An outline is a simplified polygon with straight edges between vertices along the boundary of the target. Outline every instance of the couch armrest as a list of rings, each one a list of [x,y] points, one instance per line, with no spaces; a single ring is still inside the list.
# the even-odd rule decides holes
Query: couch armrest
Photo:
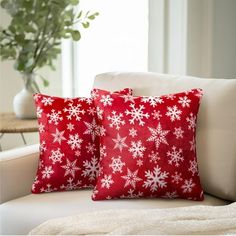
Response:
[[[0,153],[0,202],[1,204],[5,202],[31,193],[31,186],[34,180],[36,173],[38,164],[39,156],[39,145],[32,145],[12,150],[6,151]]]

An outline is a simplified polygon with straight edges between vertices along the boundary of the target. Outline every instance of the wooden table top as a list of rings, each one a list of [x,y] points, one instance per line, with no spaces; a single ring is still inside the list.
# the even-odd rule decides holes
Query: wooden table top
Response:
[[[0,113],[0,133],[16,133],[33,132],[37,132],[38,130],[38,124],[37,119],[17,119],[14,113]]]

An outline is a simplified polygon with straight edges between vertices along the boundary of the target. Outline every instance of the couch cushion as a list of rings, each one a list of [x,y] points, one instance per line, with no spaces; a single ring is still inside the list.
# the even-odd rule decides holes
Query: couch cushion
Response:
[[[134,89],[134,95],[145,95],[152,96],[179,92],[183,90],[198,87],[203,89],[204,94],[199,111],[197,133],[197,152],[201,182],[205,191],[216,196],[226,199],[236,201],[236,186],[235,182],[236,178],[236,98],[236,79],[202,79],[194,77],[166,75],[151,73],[107,73],[96,76],[94,87],[102,89],[112,90],[119,89],[123,87],[130,87]]]
[[[1,234],[27,234],[32,229],[46,220],[58,217],[73,215],[84,212],[111,209],[128,209],[165,208],[199,205],[224,205],[228,202],[206,195],[204,201],[198,202],[178,199],[174,200],[162,199],[138,199],[101,201],[95,202],[91,200],[92,190],[81,190],[79,191],[46,193],[38,195],[32,194],[5,203],[0,206],[1,214],[1,222],[2,230]]]

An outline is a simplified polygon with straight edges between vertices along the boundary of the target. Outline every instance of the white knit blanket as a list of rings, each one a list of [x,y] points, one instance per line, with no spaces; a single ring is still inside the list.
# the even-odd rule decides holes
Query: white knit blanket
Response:
[[[163,235],[176,234],[204,235],[205,234],[236,235],[236,203],[224,206],[197,206],[177,208],[161,209],[154,209],[130,210],[126,209],[120,210],[111,210],[91,212],[68,217],[53,219],[46,222],[33,229],[29,234],[34,235],[80,235],[107,234],[143,234],[141,235],[159,234]]]

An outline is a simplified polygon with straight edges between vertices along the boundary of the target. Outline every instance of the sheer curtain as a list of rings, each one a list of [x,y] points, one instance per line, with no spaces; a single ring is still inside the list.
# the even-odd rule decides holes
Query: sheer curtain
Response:
[[[77,43],[73,43],[71,47],[68,43],[63,44],[64,58],[63,68],[64,92],[64,96],[88,96],[92,87],[95,75],[101,73],[109,71],[147,71],[148,67],[148,1],[144,0],[81,0],[80,5],[82,9],[87,9],[93,11],[98,11],[100,15],[91,24],[90,28],[83,30],[82,35],[82,39]],[[71,59],[72,66],[68,63]]]

